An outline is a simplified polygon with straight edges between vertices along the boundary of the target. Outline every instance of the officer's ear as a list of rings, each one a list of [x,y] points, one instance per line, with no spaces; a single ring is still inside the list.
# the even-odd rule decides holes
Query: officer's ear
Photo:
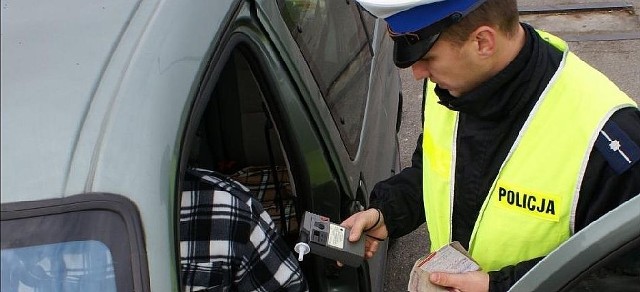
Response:
[[[496,51],[497,46],[497,31],[493,28],[489,26],[480,26],[470,34],[470,39],[473,43],[473,48],[478,56],[481,58],[488,58],[494,55]]]

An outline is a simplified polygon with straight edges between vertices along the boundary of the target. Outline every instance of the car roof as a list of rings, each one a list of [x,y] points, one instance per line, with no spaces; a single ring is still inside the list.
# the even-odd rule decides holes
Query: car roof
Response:
[[[69,1],[62,3],[55,1],[3,1],[1,16],[2,70],[1,74],[2,118],[1,156],[2,189],[3,199],[13,195],[23,197],[29,194],[41,194],[62,193],[78,136],[104,71],[122,35],[138,6],[138,2],[117,0],[106,2],[82,1]]]

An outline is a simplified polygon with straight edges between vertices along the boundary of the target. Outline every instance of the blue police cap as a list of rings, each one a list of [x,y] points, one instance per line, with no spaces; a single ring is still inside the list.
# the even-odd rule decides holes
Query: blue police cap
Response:
[[[394,63],[401,68],[407,68],[424,56],[433,45],[443,30],[456,23],[487,0],[357,0],[361,6],[377,17],[386,19],[391,37],[394,41]]]

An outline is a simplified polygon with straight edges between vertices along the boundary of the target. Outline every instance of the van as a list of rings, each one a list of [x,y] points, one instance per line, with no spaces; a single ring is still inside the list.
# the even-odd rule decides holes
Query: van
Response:
[[[391,176],[399,169],[397,133],[401,106],[400,80],[392,59],[393,46],[384,24],[350,1],[306,0],[127,1],[1,1],[1,225],[2,291],[179,291],[179,203],[185,171],[191,167],[211,169],[259,187],[254,178],[264,173],[278,176],[277,189],[283,190],[283,201],[262,200],[291,248],[296,242],[300,217],[306,210],[339,222],[369,205],[369,191],[375,183]],[[312,291],[381,291],[386,259],[384,251],[356,268],[334,269],[335,262],[309,254],[301,264]]]

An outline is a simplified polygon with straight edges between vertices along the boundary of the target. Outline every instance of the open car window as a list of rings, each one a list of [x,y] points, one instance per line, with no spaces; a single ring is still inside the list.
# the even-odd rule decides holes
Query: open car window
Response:
[[[11,203],[2,206],[2,214],[0,226],[2,241],[1,252],[1,292],[26,291],[147,291],[149,286],[145,254],[137,209],[127,198],[109,194],[85,194],[66,198],[32,202]]]

